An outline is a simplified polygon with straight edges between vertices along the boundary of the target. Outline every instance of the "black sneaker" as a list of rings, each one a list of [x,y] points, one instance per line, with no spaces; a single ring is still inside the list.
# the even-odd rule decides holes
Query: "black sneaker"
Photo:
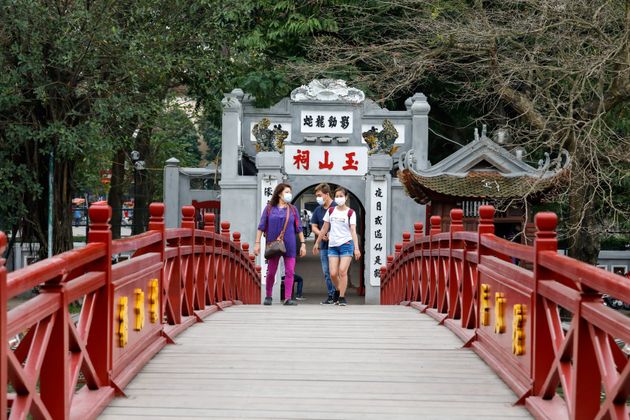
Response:
[[[266,306],[272,305],[272,297],[265,297],[264,301],[264,305],[268,305]]]
[[[326,300],[325,300],[319,303],[321,304],[324,305],[330,305],[334,303],[333,296],[331,295],[329,295]]]
[[[296,306],[297,304],[297,302],[295,300],[291,299],[286,299],[284,303],[285,306]]]
[[[333,303],[336,305],[338,304],[340,292],[337,289],[334,293],[333,299]]]
[[[346,301],[345,297],[339,297],[338,304],[340,306],[345,306],[347,305],[347,301]]]

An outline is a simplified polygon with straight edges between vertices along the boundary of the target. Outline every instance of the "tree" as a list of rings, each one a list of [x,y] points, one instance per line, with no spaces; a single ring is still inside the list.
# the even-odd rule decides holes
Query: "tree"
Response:
[[[598,256],[598,238],[611,222],[620,217],[627,218],[630,210],[617,199],[615,188],[628,188],[621,180],[628,175],[630,139],[628,132],[627,104],[630,100],[630,0],[565,0],[443,1],[403,0],[396,2],[370,0],[358,5],[340,4],[333,12],[337,18],[338,33],[317,37],[308,61],[287,65],[300,79],[327,76],[344,77],[385,100],[399,101],[415,91],[424,90],[439,107],[452,110],[478,109],[478,120],[509,129],[514,144],[523,145],[535,155],[550,150],[557,154],[564,147],[572,157],[571,175],[560,198],[567,204],[568,214],[566,226],[571,255],[592,263]],[[617,118],[622,118],[625,124],[618,124]]]
[[[0,162],[1,228],[16,233],[19,229],[23,240],[39,242],[44,256],[49,245],[47,239],[47,181],[51,154],[54,168],[54,253],[72,248],[71,218],[70,209],[78,168],[82,162],[92,162],[95,156],[114,156],[114,178],[119,177],[123,158],[134,142],[132,135],[138,128],[143,133],[151,133],[153,124],[163,108],[168,92],[174,87],[184,84],[192,86],[197,94],[211,96],[223,91],[224,69],[232,65],[224,51],[224,46],[231,45],[235,34],[223,17],[221,2],[165,0],[157,1],[50,2],[41,0],[17,0],[0,6]],[[123,186],[122,179],[112,179],[113,189]]]

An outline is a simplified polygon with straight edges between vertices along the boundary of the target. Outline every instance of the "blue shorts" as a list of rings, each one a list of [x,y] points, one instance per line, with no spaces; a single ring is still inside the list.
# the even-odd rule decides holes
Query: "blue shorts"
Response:
[[[328,251],[328,257],[344,257],[348,256],[352,257],[354,254],[354,245],[352,240],[338,246],[333,247],[329,246]]]

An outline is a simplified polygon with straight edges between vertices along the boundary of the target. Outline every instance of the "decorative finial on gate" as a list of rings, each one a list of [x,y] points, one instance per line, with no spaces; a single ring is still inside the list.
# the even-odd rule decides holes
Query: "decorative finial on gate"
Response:
[[[241,242],[240,241],[241,235],[240,233],[235,231],[233,234],[233,240],[236,246],[239,247],[241,246]]]
[[[242,249],[244,254],[249,258],[249,247],[250,247],[249,243],[245,242],[246,243],[242,243]]]
[[[395,256],[397,256],[401,253],[403,245],[401,244],[403,243],[396,243],[395,246]]]
[[[403,246],[404,246],[410,242],[411,238],[411,233],[407,231],[406,231],[402,233],[403,242]]]

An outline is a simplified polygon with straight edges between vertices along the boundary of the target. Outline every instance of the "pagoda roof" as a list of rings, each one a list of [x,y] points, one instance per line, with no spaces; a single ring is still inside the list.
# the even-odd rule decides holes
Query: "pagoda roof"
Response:
[[[476,133],[475,140],[430,168],[418,169],[414,167],[413,150],[409,151],[400,162],[399,178],[408,195],[420,204],[426,204],[432,200],[449,199],[494,199],[498,200],[530,197],[549,190],[561,183],[569,163],[568,153],[564,150],[552,163],[549,154],[545,153],[547,159],[539,161],[538,168],[534,168],[486,136],[485,131],[480,138]]]

